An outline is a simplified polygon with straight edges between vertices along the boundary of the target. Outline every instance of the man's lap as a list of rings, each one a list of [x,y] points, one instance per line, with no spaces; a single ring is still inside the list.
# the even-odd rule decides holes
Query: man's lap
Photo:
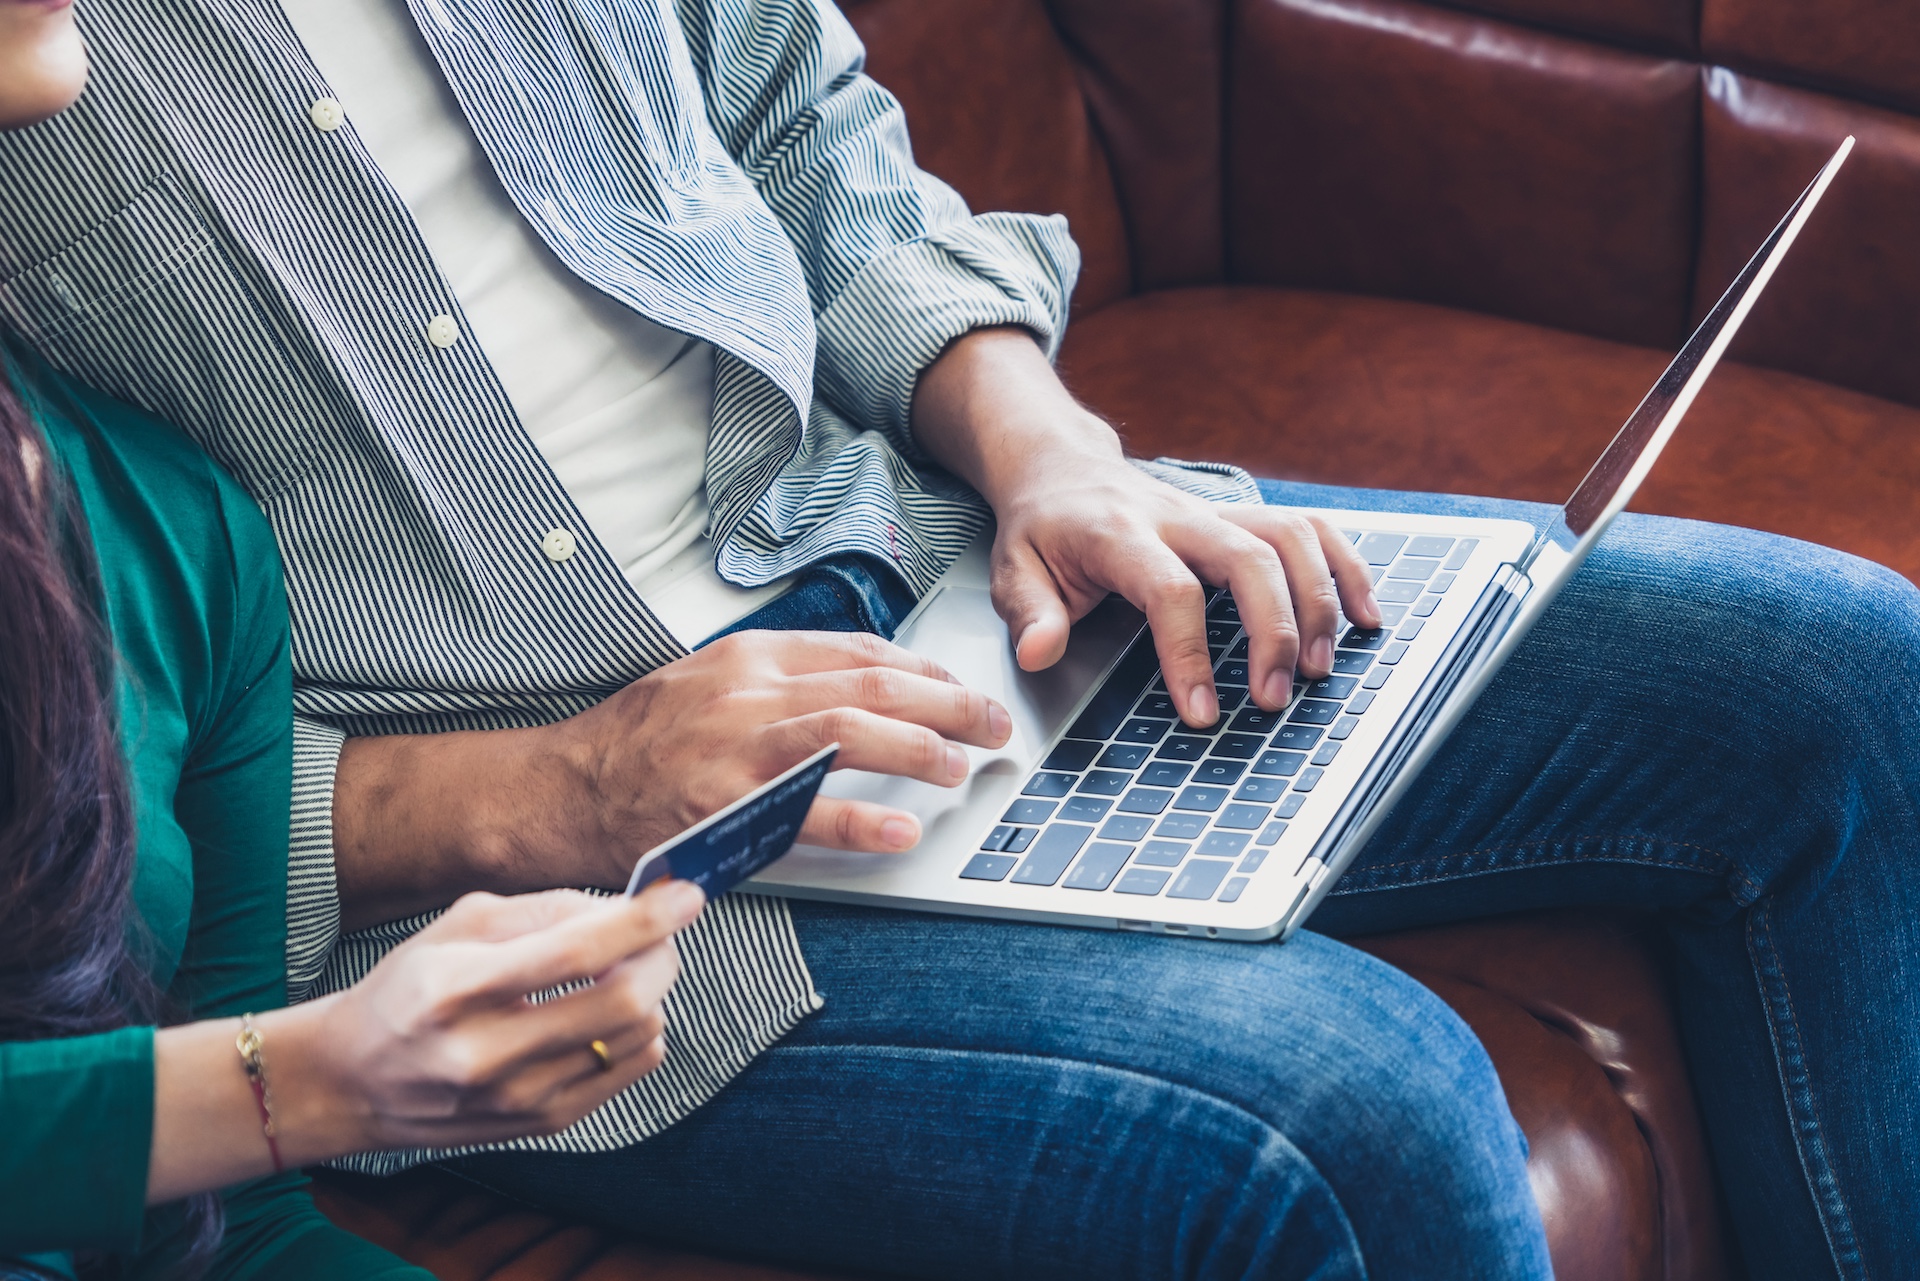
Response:
[[[1524,1176],[1523,1147],[1482,1049],[1446,1006],[1402,973],[1334,941],[1305,934],[1281,949],[794,903],[799,936],[826,1006],[691,1118],[643,1146],[600,1157],[491,1156],[459,1167],[486,1183],[660,1238],[794,1262],[914,1276],[1440,1276],[1417,1261],[1443,1256],[1475,1261],[1479,1275],[1544,1276],[1543,1246]]]

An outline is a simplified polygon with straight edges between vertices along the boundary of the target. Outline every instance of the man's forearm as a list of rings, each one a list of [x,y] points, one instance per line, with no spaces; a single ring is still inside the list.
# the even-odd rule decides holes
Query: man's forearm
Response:
[[[553,862],[528,846],[529,835],[515,817],[544,811],[537,801],[567,767],[562,739],[551,728],[352,738],[342,750],[335,779],[333,810],[334,850],[343,929],[351,931],[441,907],[472,890],[512,893],[555,887]]]
[[[976,330],[954,341],[919,378],[912,406],[912,426],[916,442],[941,465],[967,481],[993,504],[1051,451],[1093,452],[1119,458],[1123,453],[1120,440],[1110,427],[1080,406],[1066,390],[1030,332],[1017,326]]]

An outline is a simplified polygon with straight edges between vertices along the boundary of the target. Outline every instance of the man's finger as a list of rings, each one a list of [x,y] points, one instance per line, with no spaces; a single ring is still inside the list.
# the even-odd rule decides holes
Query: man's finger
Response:
[[[1321,547],[1336,582],[1343,610],[1348,619],[1359,626],[1369,628],[1379,627],[1383,621],[1373,586],[1371,568],[1350,540],[1329,521],[1322,517],[1309,517],[1317,530]]]
[[[845,707],[931,730],[940,737],[984,747],[999,747],[1010,737],[1012,725],[1008,712],[1001,704],[962,684],[941,681],[889,667],[868,667],[854,670],[818,673],[788,681],[781,693],[781,712],[785,718],[801,718]]]
[[[1059,588],[1041,557],[1023,542],[1004,550],[996,543],[990,594],[994,607],[1007,626],[1015,648],[1016,659],[1024,671],[1038,671],[1051,666],[1065,655],[1072,615]]]
[[[1254,534],[1231,523],[1209,517],[1198,522],[1169,529],[1168,541],[1173,550],[1210,582],[1227,584],[1230,588],[1249,639],[1248,680],[1255,701],[1270,711],[1284,707],[1291,697],[1292,680],[1299,653],[1299,637],[1289,575],[1274,547]]]
[[[1165,682],[1177,710],[1190,725],[1207,726],[1218,720],[1219,706],[1205,631],[1205,589],[1185,562],[1155,533],[1148,536],[1113,538],[1100,544],[1099,563],[1090,567],[1094,579],[1107,583],[1147,615]]]
[[[922,832],[918,819],[910,813],[869,802],[821,796],[814,801],[799,836],[800,842],[830,848],[860,852],[883,853],[904,852],[918,843]]]
[[[970,766],[964,748],[926,727],[886,717],[856,707],[840,706],[791,719],[773,728],[770,736],[781,759],[791,755],[800,760],[830,743],[839,743],[834,769],[855,769],[915,779],[944,787],[955,786],[966,778]]]
[[[787,675],[795,676],[823,672],[882,666],[949,683],[955,679],[942,665],[867,632],[752,631],[738,633],[713,643],[699,653],[720,658],[731,657],[730,653],[763,657]]]

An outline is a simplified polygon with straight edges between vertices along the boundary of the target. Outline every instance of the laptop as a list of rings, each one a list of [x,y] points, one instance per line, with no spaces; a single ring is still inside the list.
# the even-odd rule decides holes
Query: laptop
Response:
[[[1230,594],[1211,592],[1206,614],[1222,713],[1215,726],[1199,731],[1181,723],[1168,700],[1142,614],[1112,596],[1074,627],[1064,660],[1043,673],[1021,673],[989,596],[988,533],[973,544],[904,622],[895,640],[1007,706],[1015,729],[999,750],[970,749],[972,774],[956,789],[850,770],[829,776],[824,793],[880,801],[918,814],[924,840],[906,855],[851,854],[802,844],[740,887],[761,894],[1216,939],[1286,939],[1300,928],[1635,493],[1852,149],[1847,137],[1683,347],[1543,533],[1523,521],[1324,510],[1372,567],[1386,626],[1364,630],[1341,621],[1333,674],[1296,685],[1287,708],[1269,713],[1247,699],[1246,640]]]

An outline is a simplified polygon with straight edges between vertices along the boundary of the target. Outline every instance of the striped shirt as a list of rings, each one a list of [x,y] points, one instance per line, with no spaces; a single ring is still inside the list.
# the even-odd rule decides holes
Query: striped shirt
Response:
[[[333,771],[344,736],[537,725],[575,714],[685,651],[638,599],[538,452],[477,343],[430,344],[430,319],[465,320],[405,209],[354,134],[323,106],[330,93],[274,0],[93,0],[81,10],[94,76],[79,106],[43,125],[0,137],[0,320],[67,374],[182,425],[243,482],[267,512],[282,546],[294,619],[297,726],[288,952],[291,989],[305,995],[349,985],[425,917],[340,938],[330,831]],[[914,167],[898,102],[863,74],[859,40],[828,0],[407,0],[416,22],[515,207],[566,268],[622,304],[715,347],[715,394],[706,470],[718,570],[731,582],[757,586],[835,553],[861,551],[887,560],[923,591],[986,519],[978,495],[927,461],[907,426],[914,380],[951,339],[982,325],[1020,324],[1057,347],[1079,258],[1061,217],[970,213],[954,192]],[[682,940],[683,975],[668,1003],[676,1046],[666,1065],[578,1126],[516,1147],[589,1152],[644,1139],[688,1113],[819,1003],[783,904],[739,894],[718,900]],[[1154,468],[1212,498],[1256,498],[1245,476],[1229,468]],[[559,527],[580,534],[579,553],[558,563],[541,553],[542,536]],[[425,1157],[420,1153],[356,1158],[357,1168],[382,1172]]]

